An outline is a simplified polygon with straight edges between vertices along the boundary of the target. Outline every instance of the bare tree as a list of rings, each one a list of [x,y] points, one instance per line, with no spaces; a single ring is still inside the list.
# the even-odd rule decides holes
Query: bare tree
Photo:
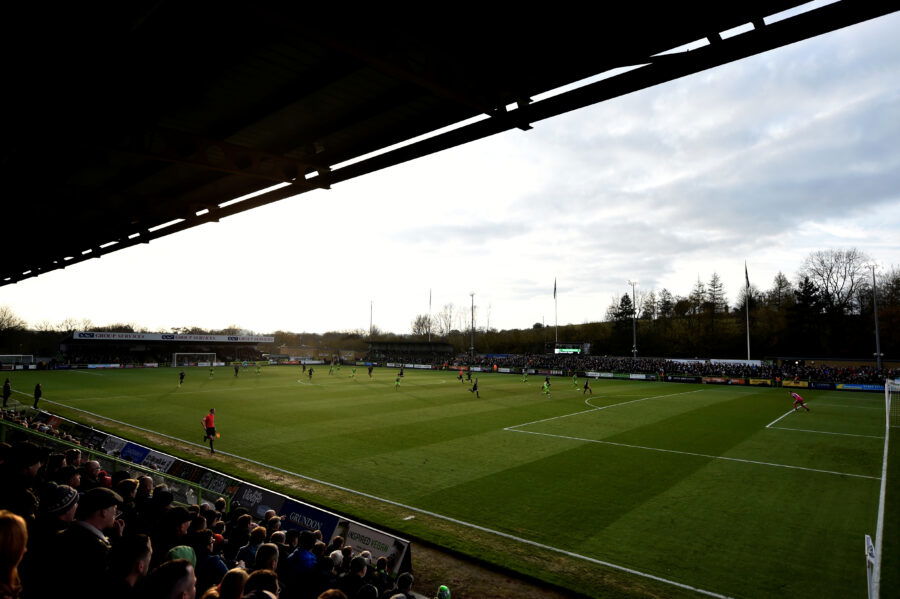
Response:
[[[855,248],[845,250],[839,249],[813,251],[805,260],[799,274],[801,280],[806,276],[820,290],[826,310],[833,313],[849,313],[852,309],[854,300],[858,295],[860,290],[867,285],[866,264],[871,261],[869,256]]]
[[[26,322],[17,315],[15,313],[9,306],[0,306],[0,331],[15,329],[24,329],[26,326]]]
[[[432,319],[430,315],[426,314],[419,314],[414,319],[412,323],[412,335],[426,336],[429,335],[432,330]]]
[[[454,303],[449,303],[444,305],[441,311],[436,316],[438,331],[440,335],[444,336],[448,335],[453,328],[454,310]]]

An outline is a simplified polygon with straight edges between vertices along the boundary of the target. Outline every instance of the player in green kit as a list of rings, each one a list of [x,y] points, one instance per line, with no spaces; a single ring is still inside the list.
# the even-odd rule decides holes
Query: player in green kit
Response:
[[[209,378],[212,379],[214,374],[214,367],[212,366],[210,366],[209,371]]]
[[[357,370],[356,366],[352,367],[350,378],[353,379],[355,379]]]
[[[329,371],[329,375],[333,375],[334,373],[335,367],[334,369],[334,364],[333,361],[330,365]]]
[[[399,375],[395,378],[395,384],[394,382],[395,390],[398,390],[400,386],[401,378]]]
[[[549,399],[550,395],[550,384],[549,380],[545,380],[545,381],[542,386],[542,393],[545,394]]]
[[[572,379],[573,384],[573,388],[577,390],[579,388],[577,374],[573,374]]]
[[[527,383],[527,378],[528,376],[527,369],[522,368],[522,383]]]

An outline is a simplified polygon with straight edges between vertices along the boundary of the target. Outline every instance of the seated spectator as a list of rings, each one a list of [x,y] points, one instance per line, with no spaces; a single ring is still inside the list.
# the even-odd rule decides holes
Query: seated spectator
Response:
[[[193,567],[187,560],[180,559],[163,563],[153,571],[147,579],[146,590],[146,597],[157,599],[194,599],[196,591],[196,579]]]
[[[0,510],[0,597],[14,599],[18,596],[22,588],[20,582],[17,568],[25,553],[28,537],[25,519],[7,510]]]

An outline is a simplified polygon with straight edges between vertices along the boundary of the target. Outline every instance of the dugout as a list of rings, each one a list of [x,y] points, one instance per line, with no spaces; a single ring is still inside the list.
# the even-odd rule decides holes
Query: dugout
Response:
[[[236,361],[254,361],[262,359],[262,354],[257,347],[259,343],[273,343],[274,337],[251,335],[222,335],[75,331],[60,343],[60,352],[66,363],[73,366],[90,365],[170,365],[174,353],[215,353],[217,361],[225,362]]]

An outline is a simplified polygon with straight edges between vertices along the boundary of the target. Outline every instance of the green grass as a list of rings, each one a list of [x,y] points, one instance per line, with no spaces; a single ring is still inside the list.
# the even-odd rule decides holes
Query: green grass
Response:
[[[220,450],[410,506],[598,560],[732,597],[865,597],[863,536],[875,532],[883,448],[884,414],[881,394],[806,391],[812,412],[792,413],[766,428],[791,408],[787,390],[620,381],[596,381],[592,399],[572,387],[571,379],[555,378],[551,400],[539,393],[542,378],[479,374],[482,399],[476,399],[449,373],[409,371],[399,390],[394,390],[394,370],[378,369],[371,381],[362,367],[353,381],[347,366],[335,377],[319,367],[311,385],[297,367],[271,367],[258,376],[247,370],[236,378],[222,367],[211,380],[206,368],[188,369],[184,387],[178,388],[176,369],[13,373],[13,388],[26,392],[42,381],[46,399],[198,444],[201,418],[211,406],[216,408]],[[451,541],[454,548],[553,580],[553,566],[535,570],[501,549],[515,541],[498,537],[490,551],[464,535]],[[389,525],[440,543],[447,542],[446,533],[397,519]],[[605,582],[568,580],[570,588],[599,596]],[[589,560],[588,568],[627,579]],[[314,499],[325,505],[335,505],[327,493]],[[889,513],[889,531],[896,519]]]

